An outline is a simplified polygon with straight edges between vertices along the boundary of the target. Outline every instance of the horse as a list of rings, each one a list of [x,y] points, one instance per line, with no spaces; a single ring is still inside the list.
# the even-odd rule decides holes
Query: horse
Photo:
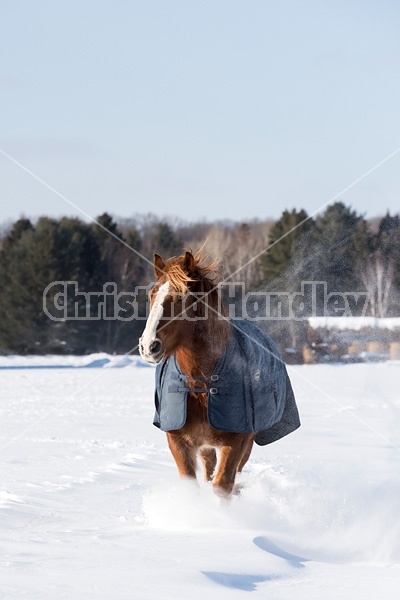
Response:
[[[218,279],[217,260],[207,263],[200,250],[196,255],[187,250],[183,256],[169,258],[165,263],[159,254],[154,254],[154,270],[157,281],[149,291],[150,311],[144,331],[139,341],[139,352],[146,362],[156,365],[156,413],[154,424],[166,432],[169,447],[181,477],[196,479],[197,455],[202,461],[205,481],[211,481],[216,494],[227,499],[235,490],[235,479],[249,459],[254,442],[261,446],[277,441],[300,427],[300,420],[292,387],[285,366],[273,341],[254,324],[241,320],[229,320],[216,283]]]
[[[208,383],[218,361],[225,351],[232,335],[231,327],[216,283],[218,276],[216,268],[219,261],[206,262],[200,250],[196,255],[187,250],[182,256],[169,258],[165,263],[159,254],[154,254],[154,271],[157,281],[149,292],[150,310],[145,329],[139,341],[139,353],[149,364],[158,364],[174,355],[187,383],[186,423],[178,429],[166,432],[168,445],[181,477],[196,480],[197,456],[202,460],[205,481],[212,482],[214,493],[223,498],[228,498],[234,489],[236,474],[241,472],[251,453],[255,436],[254,432],[237,433],[215,429],[209,424],[207,407],[208,399]],[[217,462],[217,448],[219,457]]]

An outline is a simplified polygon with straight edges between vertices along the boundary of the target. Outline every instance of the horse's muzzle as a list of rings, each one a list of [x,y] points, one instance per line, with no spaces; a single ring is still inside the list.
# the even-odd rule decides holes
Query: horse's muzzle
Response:
[[[151,364],[158,364],[162,360],[164,352],[162,343],[160,339],[156,338],[149,343],[148,345],[143,343],[143,339],[142,336],[139,340],[139,352],[142,358],[147,362]]]

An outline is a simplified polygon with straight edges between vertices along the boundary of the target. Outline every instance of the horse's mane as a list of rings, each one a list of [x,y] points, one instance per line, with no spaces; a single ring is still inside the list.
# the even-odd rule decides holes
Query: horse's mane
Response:
[[[203,246],[195,255],[190,251],[192,258],[188,266],[188,251],[184,256],[172,257],[167,260],[162,270],[163,274],[174,290],[183,296],[188,292],[198,296],[198,301],[193,302],[196,306],[196,318],[190,322],[195,329],[195,338],[198,344],[204,343],[208,346],[213,339],[213,352],[219,349],[222,353],[231,335],[231,331],[227,318],[227,312],[220,296],[218,283],[222,278],[222,274],[218,269],[221,259],[210,260],[209,254],[203,254]]]
[[[190,274],[185,268],[185,256],[172,257],[167,260],[164,269],[164,273],[167,279],[175,290],[182,294],[186,293],[190,283],[199,282],[202,289],[196,290],[207,293],[214,289],[222,276],[217,269],[220,263],[220,258],[209,261],[209,254],[204,255],[201,248],[194,256],[194,269]]]

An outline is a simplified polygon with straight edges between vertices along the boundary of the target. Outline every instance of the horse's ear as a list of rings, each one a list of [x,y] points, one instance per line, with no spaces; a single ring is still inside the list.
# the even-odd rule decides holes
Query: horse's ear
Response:
[[[189,274],[193,273],[195,266],[195,261],[194,257],[192,253],[188,251],[185,252],[184,262],[183,264],[184,268],[187,272]]]
[[[165,266],[165,265],[161,256],[155,253],[154,256],[154,269],[155,275],[159,280],[163,274]]]

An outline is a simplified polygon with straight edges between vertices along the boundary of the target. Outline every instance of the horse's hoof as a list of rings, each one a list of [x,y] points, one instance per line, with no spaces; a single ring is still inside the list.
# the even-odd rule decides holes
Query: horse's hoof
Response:
[[[229,501],[232,491],[221,487],[214,484],[213,489],[214,493],[223,501]]]
[[[232,494],[237,496],[241,494],[243,490],[244,488],[245,490],[245,485],[242,483],[238,483],[234,485],[232,492]]]

